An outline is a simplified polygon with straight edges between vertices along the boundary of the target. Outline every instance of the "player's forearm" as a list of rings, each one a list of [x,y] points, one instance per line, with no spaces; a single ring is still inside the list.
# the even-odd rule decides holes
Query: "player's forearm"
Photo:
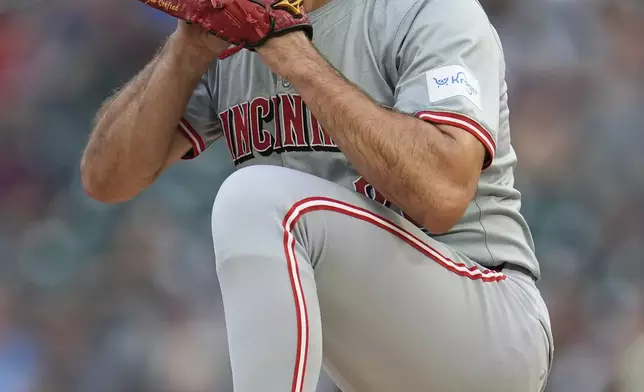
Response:
[[[301,84],[303,99],[356,169],[378,190],[432,232],[439,233],[447,231],[459,220],[470,197],[467,183],[458,181],[459,170],[455,168],[448,152],[455,141],[438,129],[409,116],[387,110],[378,106],[354,86],[347,84],[340,84],[338,79],[327,83],[293,82],[297,89]],[[312,89],[307,91],[306,85]]]
[[[82,180],[87,191],[92,197],[105,202],[116,202],[126,200],[134,196],[153,182],[164,167],[177,133],[176,128],[190,95],[211,61],[207,57],[195,52],[172,36],[157,57],[134,79],[120,92],[103,107],[97,116],[95,128],[91,135],[81,163]]]
[[[454,139],[436,127],[409,116],[380,107],[361,91],[342,77],[315,52],[300,52],[301,57],[292,61],[283,59],[285,63],[297,64],[297,67],[289,67],[283,76],[290,80],[309,108],[357,170],[376,188],[431,231],[437,233],[448,231],[461,217],[472,195],[472,181],[463,172],[453,157],[458,148]]]

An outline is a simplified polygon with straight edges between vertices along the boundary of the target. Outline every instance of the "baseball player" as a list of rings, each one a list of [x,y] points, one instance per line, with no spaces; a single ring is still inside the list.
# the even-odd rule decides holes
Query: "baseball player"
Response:
[[[234,388],[237,392],[314,392],[322,364],[343,392],[439,391],[444,392],[537,392],[543,390],[553,353],[549,316],[535,283],[540,274],[529,229],[520,213],[520,193],[513,188],[516,157],[511,145],[504,59],[498,37],[477,0],[303,0],[247,0],[189,1],[147,0],[148,4],[192,23],[181,23],[149,65],[101,109],[82,161],[82,177],[88,193],[99,201],[114,202],[130,199],[155,180],[164,169],[182,158],[195,158],[217,139],[224,138],[237,169],[223,184],[215,200],[212,215],[212,235],[225,312]]]

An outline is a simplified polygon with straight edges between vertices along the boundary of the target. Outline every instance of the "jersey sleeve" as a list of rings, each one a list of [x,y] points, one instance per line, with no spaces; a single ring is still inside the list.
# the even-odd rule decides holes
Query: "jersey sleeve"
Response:
[[[203,77],[195,89],[187,104],[186,109],[178,124],[178,128],[190,142],[192,146],[191,150],[184,155],[183,159],[193,159],[199,155],[216,140],[222,135],[222,129],[216,113],[213,107],[213,97],[210,79],[210,72],[207,72]]]
[[[499,128],[499,112],[503,65],[501,47],[485,13],[476,1],[470,0],[418,0],[403,18],[394,39],[393,52],[395,68],[392,72],[395,77],[395,109],[435,124],[451,125],[467,131],[479,140],[487,150],[483,169],[491,164],[494,157]]]

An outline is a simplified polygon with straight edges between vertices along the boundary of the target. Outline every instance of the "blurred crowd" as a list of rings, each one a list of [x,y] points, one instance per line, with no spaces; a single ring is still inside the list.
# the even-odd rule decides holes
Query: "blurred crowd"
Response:
[[[138,71],[150,59],[176,22],[132,0],[58,0],[16,10],[7,0],[0,0],[0,315],[0,392],[206,392],[231,390],[221,339],[224,329],[211,247],[209,213],[218,186],[232,170],[225,147],[218,143],[197,160],[175,166],[136,201],[117,206],[104,206],[85,197],[79,181],[79,161],[94,115],[103,100]],[[523,210],[533,230],[544,275],[540,285],[551,311],[556,345],[556,359],[548,388],[550,392],[644,392],[644,99],[644,3],[638,0],[483,0],[483,4],[501,35],[507,57],[513,141],[520,158],[516,182],[524,197]]]

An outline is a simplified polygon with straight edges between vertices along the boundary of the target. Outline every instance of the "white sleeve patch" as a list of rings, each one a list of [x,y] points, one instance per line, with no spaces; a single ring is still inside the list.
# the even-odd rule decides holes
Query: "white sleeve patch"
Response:
[[[426,72],[427,84],[430,102],[436,102],[453,97],[462,96],[466,98],[474,104],[478,109],[482,111],[480,87],[478,81],[465,67],[458,65],[452,65],[431,70]]]

